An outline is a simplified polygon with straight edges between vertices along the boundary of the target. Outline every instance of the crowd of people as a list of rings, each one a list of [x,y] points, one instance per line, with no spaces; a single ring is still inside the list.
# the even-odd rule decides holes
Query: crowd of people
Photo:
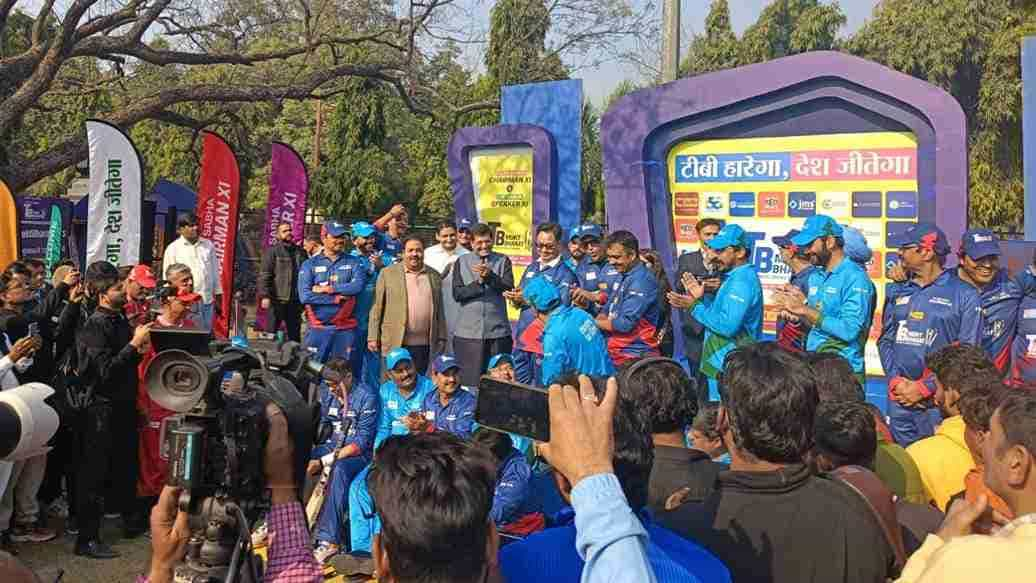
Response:
[[[774,241],[791,276],[768,300],[779,311],[776,341],[763,341],[764,291],[752,260],[754,241],[741,226],[705,218],[695,225],[702,250],[680,256],[671,280],[661,257],[628,232],[585,223],[566,233],[554,222],[534,226],[534,255],[517,278],[510,257],[494,251],[495,229],[464,219],[437,224],[434,247],[409,232],[409,212],[399,204],[373,222],[327,220],[318,237],[295,242],[290,224],[277,225],[277,242],[263,255],[257,289],[267,331],[303,344],[337,378],[318,387],[321,420],[334,429],[307,454],[309,480],[324,482],[324,501],[307,520],[300,503],[307,489],[290,474],[291,442],[273,409],[266,468],[273,506],[266,520],[270,581],[322,581],[320,566],[341,553],[371,556],[381,581],[721,581],[749,582],[964,581],[986,572],[1005,582],[1025,580],[1024,553],[1036,547],[1036,390],[1036,270],[1010,274],[1000,266],[999,241],[988,229],[964,232],[955,269],[945,265],[953,250],[937,225],[915,223],[894,241],[901,257],[885,290],[877,346],[888,383],[887,412],[865,401],[865,351],[880,297],[866,270],[872,254],[862,233],[821,214]],[[155,356],[149,333],[158,328],[210,328],[222,296],[212,244],[198,235],[196,216],[184,215],[157,276],[150,266],[61,265],[48,283],[42,262],[17,261],[0,274],[0,384],[6,388],[34,380],[55,386],[61,398],[62,425],[50,454],[0,466],[0,527],[4,551],[55,539],[47,514],[67,512],[77,555],[99,559],[119,556],[99,535],[104,516],[120,515],[125,536],[153,536],[152,583],[167,581],[187,539],[158,445],[166,410],[148,396],[144,373]],[[474,418],[482,376],[549,389],[550,443],[480,427]]]

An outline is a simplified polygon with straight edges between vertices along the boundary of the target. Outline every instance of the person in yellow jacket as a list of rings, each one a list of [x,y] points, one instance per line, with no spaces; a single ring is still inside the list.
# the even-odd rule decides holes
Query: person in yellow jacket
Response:
[[[990,391],[1001,384],[1000,377],[993,363],[980,347],[969,345],[948,345],[926,356],[926,367],[935,373],[937,391],[933,398],[940,410],[944,419],[933,435],[909,446],[906,450],[917,466],[926,494],[945,513],[949,499],[965,489],[965,477],[976,465],[965,439],[965,422],[960,412],[958,404],[963,394],[978,391]]]
[[[992,418],[989,432],[981,445],[984,462],[984,478],[991,491],[1004,499],[1016,518],[1003,526],[994,535],[973,535],[974,526],[989,510],[987,497],[983,494],[974,504],[962,499],[955,502],[938,532],[928,536],[923,546],[909,558],[897,583],[971,583],[977,581],[987,581],[999,583],[1031,583],[1034,579],[1032,557],[1036,556],[1036,439],[1036,392],[1019,389],[1001,393],[1002,400]]]

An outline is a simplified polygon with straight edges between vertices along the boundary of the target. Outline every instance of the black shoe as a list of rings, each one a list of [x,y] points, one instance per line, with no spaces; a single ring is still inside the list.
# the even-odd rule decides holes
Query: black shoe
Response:
[[[17,546],[11,538],[11,535],[9,531],[4,531],[0,536],[0,549],[8,553],[13,556],[17,556],[19,554]]]
[[[76,519],[73,517],[66,519],[64,531],[65,535],[72,536],[78,536],[79,532],[79,528]]]
[[[96,559],[110,559],[119,557],[121,555],[100,540],[94,540],[83,544],[76,544],[75,550],[75,554],[79,556],[83,556]]]

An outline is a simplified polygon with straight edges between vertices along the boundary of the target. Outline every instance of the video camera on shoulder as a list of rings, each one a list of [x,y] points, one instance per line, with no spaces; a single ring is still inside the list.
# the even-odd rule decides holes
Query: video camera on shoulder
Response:
[[[293,465],[297,485],[303,483],[308,454],[317,434],[319,407],[306,400],[310,383],[321,377],[322,365],[309,361],[309,353],[300,344],[260,342],[251,347],[225,342],[210,342],[206,331],[175,329],[152,329],[151,340],[158,354],[146,369],[145,378],[150,399],[176,413],[163,421],[160,438],[161,456],[169,461],[168,484],[183,488],[179,508],[192,516],[192,533],[184,563],[175,568],[175,581],[196,582],[222,581],[242,575],[234,580],[259,582],[258,570],[251,556],[250,533],[253,524],[269,506],[265,483],[264,458],[270,430],[265,408],[272,402],[284,412],[294,444],[295,457]]]

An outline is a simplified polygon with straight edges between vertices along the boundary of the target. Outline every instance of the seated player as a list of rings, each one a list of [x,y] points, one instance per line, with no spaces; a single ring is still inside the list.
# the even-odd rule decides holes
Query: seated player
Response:
[[[327,476],[324,503],[316,523],[314,534],[317,544],[314,554],[319,563],[323,563],[336,554],[346,542],[346,534],[343,530],[348,521],[348,495],[351,482],[371,461],[379,411],[377,394],[370,387],[354,378],[350,361],[336,356],[325,365],[325,369],[337,374],[340,380],[336,383],[322,383],[320,391],[321,419],[333,427],[333,432],[325,442],[317,444],[312,450],[308,471],[312,476],[322,472]]]

